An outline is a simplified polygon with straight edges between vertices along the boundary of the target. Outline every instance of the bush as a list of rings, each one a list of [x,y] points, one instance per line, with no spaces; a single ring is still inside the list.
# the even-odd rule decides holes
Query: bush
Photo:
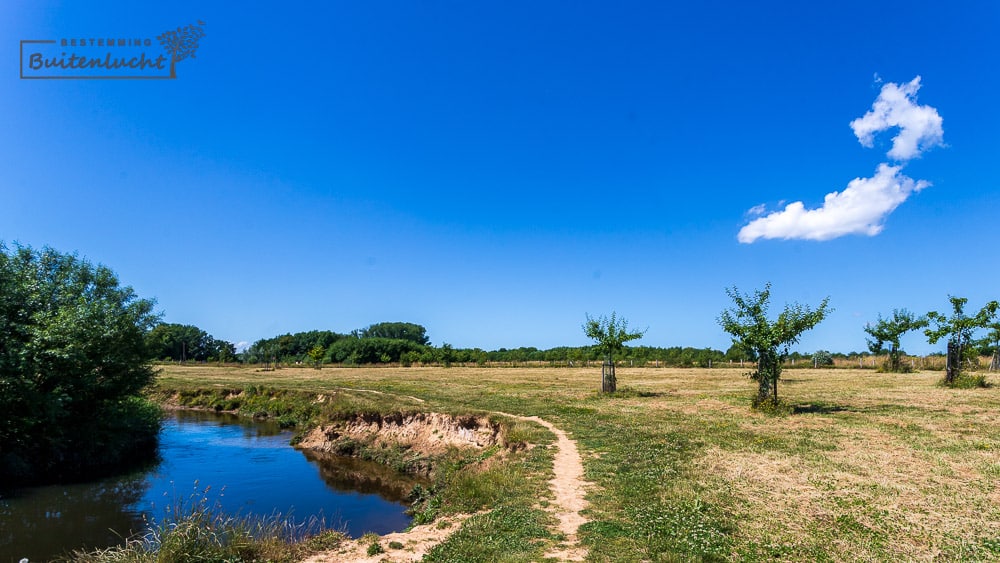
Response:
[[[985,375],[980,373],[962,373],[955,378],[949,383],[946,378],[940,382],[942,386],[961,389],[986,388],[991,387]]]
[[[130,287],[121,287],[113,271],[50,249],[38,251],[19,246],[10,252],[0,242],[0,410],[5,418],[0,430],[0,482],[8,485],[62,479],[85,479],[117,469],[120,464],[152,452],[159,429],[159,417],[156,407],[139,398],[141,392],[155,376],[143,337],[157,321],[152,301],[139,299]]]

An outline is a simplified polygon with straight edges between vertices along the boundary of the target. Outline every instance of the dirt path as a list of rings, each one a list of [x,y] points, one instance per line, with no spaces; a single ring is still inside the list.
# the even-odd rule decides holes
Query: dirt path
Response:
[[[557,450],[553,464],[554,477],[550,482],[550,488],[555,495],[554,512],[559,522],[558,531],[566,537],[563,544],[552,551],[546,553],[546,557],[552,557],[562,561],[584,561],[587,551],[579,544],[577,532],[579,527],[588,521],[581,513],[588,505],[585,498],[587,483],[584,479],[584,472],[582,460],[575,442],[568,437],[566,433],[548,422],[536,416],[526,417],[502,413],[498,413],[512,418],[535,422],[545,427],[557,437]]]
[[[579,543],[577,532],[580,525],[588,521],[581,513],[588,505],[585,499],[587,484],[583,477],[584,473],[582,460],[575,442],[568,437],[566,433],[550,423],[536,416],[527,417],[498,412],[497,414],[520,420],[535,422],[543,426],[555,435],[557,449],[553,463],[554,478],[548,483],[556,499],[549,507],[558,520],[558,530],[565,538],[563,542],[544,555],[562,561],[583,561],[588,553]],[[445,518],[449,525],[442,529],[435,523],[415,527],[409,531],[390,534],[381,537],[380,544],[385,548],[391,542],[400,542],[404,547],[398,550],[388,550],[384,553],[373,556],[367,556],[368,543],[358,540],[347,542],[339,549],[322,553],[309,558],[303,563],[373,563],[387,561],[397,563],[419,561],[435,545],[443,541],[458,528],[469,515]]]

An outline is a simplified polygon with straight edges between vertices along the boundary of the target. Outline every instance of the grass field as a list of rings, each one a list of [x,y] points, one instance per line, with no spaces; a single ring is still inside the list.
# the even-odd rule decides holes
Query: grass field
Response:
[[[613,397],[598,395],[600,368],[289,368],[268,372],[239,368],[164,366],[157,385],[166,389],[270,387],[321,394],[339,393],[382,408],[452,412],[497,411],[540,416],[571,434],[584,457],[586,479],[591,483],[589,520],[579,534],[593,561],[761,560],[838,561],[1000,560],[1000,388],[953,390],[936,386],[940,372],[893,375],[850,369],[787,370],[778,390],[795,414],[777,417],[752,412],[749,407],[755,386],[737,369],[618,368],[619,392]],[[546,513],[537,510],[549,469],[545,457],[530,457],[529,484],[496,497],[494,513],[471,519],[438,552],[435,560],[491,561],[500,553],[507,560],[535,560],[560,538],[546,532]]]

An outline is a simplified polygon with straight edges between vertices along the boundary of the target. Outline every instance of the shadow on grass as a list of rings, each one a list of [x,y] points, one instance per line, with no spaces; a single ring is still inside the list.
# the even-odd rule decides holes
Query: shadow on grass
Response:
[[[805,404],[792,405],[792,414],[831,414],[845,412],[856,412],[856,409],[841,405],[821,403],[811,403]]]
[[[946,408],[934,408],[887,403],[871,405],[845,405],[833,404],[818,402],[820,403],[807,403],[791,405],[791,414],[827,414],[848,413],[865,416],[881,415],[920,414],[949,413]]]
[[[614,393],[598,393],[599,397],[614,398],[650,398],[663,397],[669,394],[665,392],[658,392],[642,390],[626,387],[617,389]]]

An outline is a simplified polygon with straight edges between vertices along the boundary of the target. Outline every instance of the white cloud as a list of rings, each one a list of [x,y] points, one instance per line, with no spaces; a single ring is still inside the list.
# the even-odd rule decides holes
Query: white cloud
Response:
[[[930,185],[927,181],[916,181],[900,173],[903,164],[895,166],[885,163],[879,165],[874,176],[870,178],[854,178],[842,192],[833,192],[826,195],[822,207],[807,210],[801,201],[790,203],[781,210],[763,216],[766,210],[760,204],[748,210],[748,216],[757,217],[744,226],[738,233],[740,243],[752,243],[759,239],[799,239],[823,241],[851,234],[874,236],[882,231],[886,217],[913,194]],[[900,132],[893,138],[893,146],[887,153],[889,157],[903,163],[918,156],[931,147],[943,144],[942,119],[934,107],[916,105],[916,94],[920,87],[920,76],[905,84],[885,83],[870,111],[849,123],[860,143],[868,148],[872,146],[875,133],[898,127]],[[875,74],[876,83],[881,83],[881,77]]]
[[[912,194],[930,185],[924,181],[916,181],[900,173],[901,167],[882,163],[872,178],[856,178],[841,192],[828,193],[821,208],[807,210],[801,201],[788,204],[784,209],[753,220],[739,231],[738,240],[742,243],[751,243],[759,239],[802,239],[823,241],[851,234],[875,235],[882,231],[885,218]]]
[[[916,96],[920,86],[920,77],[918,76],[910,82],[902,85],[891,83],[884,84],[878,97],[870,110],[863,116],[852,121],[850,125],[859,141],[864,147],[872,147],[874,134],[897,126],[901,131],[893,138],[893,146],[887,153],[889,157],[899,161],[905,161],[919,156],[923,152],[931,147],[943,144],[942,119],[935,108],[926,105],[920,106],[916,104]]]
[[[766,205],[763,203],[753,207],[747,211],[747,215],[754,216],[758,216],[763,215],[766,211]]]

